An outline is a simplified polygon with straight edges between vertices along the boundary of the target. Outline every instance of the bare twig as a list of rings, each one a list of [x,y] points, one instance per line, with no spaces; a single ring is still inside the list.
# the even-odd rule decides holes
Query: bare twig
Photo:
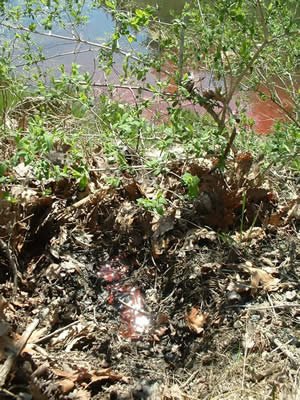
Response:
[[[77,36],[73,37],[56,34],[50,32],[48,33],[36,30],[33,32],[28,28],[24,26],[20,25],[13,25],[6,23],[2,21],[0,25],[6,28],[14,30],[19,30],[33,34],[32,33],[36,34],[40,36],[46,36],[46,37],[59,39],[75,43],[79,43],[95,47],[104,50],[108,51],[112,51],[111,47],[103,44],[83,39]],[[128,57],[136,61],[141,61],[139,57],[136,56],[121,49],[117,48],[115,51],[118,53]]]
[[[153,90],[150,89],[145,87],[135,86],[125,85],[121,85],[106,83],[93,83],[92,86],[97,87],[101,87],[106,88],[111,87],[115,89],[124,89],[132,91],[133,90],[140,90],[152,93],[154,93]]]
[[[127,303],[120,299],[117,300],[121,303],[119,304],[121,304],[130,309],[140,314],[145,314],[143,315],[150,316],[151,314],[151,313],[146,311],[142,309],[136,308],[133,306]]]
[[[5,384],[7,377],[11,370],[18,356],[19,356],[26,345],[31,335],[38,325],[40,320],[36,319],[32,321],[32,322],[26,329],[23,333],[21,337],[18,341],[15,347],[14,352],[10,353],[5,362],[0,367],[0,389]]]
[[[267,42],[269,38],[269,33],[263,8],[260,0],[257,0],[257,6],[258,12],[260,19],[261,24],[263,29],[264,37],[264,38]]]
[[[35,344],[39,344],[49,340],[50,339],[60,333],[79,323],[79,320],[77,320],[65,326],[60,328],[41,338],[33,342]]]
[[[274,304],[271,306],[261,306],[255,307],[244,305],[232,305],[225,307],[228,308],[241,308],[245,309],[249,311],[271,310],[273,309],[280,308],[300,308],[300,303],[287,303],[285,304]]]
[[[182,389],[186,388],[196,377],[200,372],[198,369],[192,373],[189,377],[180,387]]]
[[[13,275],[14,290],[18,289],[17,288],[18,280],[18,276],[20,276],[20,273],[18,272],[17,263],[16,259],[9,247],[1,238],[0,240],[0,251],[1,249],[4,253],[7,259]]]
[[[2,388],[0,390],[0,395],[1,393],[2,392],[7,395],[17,400],[19,399],[19,397],[6,389]]]
[[[71,55],[76,55],[91,52],[96,51],[90,48],[89,49],[79,50],[73,49],[75,50],[67,52],[55,54],[51,56],[48,56],[39,61],[34,62],[34,64],[38,64],[40,62],[45,62],[52,59],[61,57],[65,57]],[[24,63],[16,65],[16,68],[22,67],[27,65],[27,63]]]
[[[265,41],[262,44],[256,51],[252,57],[243,70],[235,80],[231,87],[226,96],[226,103],[229,104],[236,90],[246,75],[260,55],[265,48],[269,42]]]
[[[266,332],[266,335],[271,342],[275,344],[280,351],[287,357],[289,358],[294,367],[298,368],[300,366],[300,362],[285,346],[281,341],[268,332]]]

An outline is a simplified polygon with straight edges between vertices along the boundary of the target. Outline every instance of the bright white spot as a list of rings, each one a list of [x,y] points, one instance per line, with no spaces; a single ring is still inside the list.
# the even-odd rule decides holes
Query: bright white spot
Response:
[[[150,324],[150,322],[149,318],[144,315],[137,315],[134,322],[135,330],[140,333],[144,332]]]

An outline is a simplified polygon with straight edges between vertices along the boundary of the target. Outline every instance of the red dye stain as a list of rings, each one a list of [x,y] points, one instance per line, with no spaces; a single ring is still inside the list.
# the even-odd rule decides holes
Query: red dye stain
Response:
[[[97,276],[107,282],[114,282],[119,281],[126,276],[126,273],[128,273],[128,266],[127,266],[123,264],[118,264],[115,262],[113,263],[107,263],[100,267],[100,269],[98,273],[97,272]]]
[[[121,322],[120,334],[124,337],[133,339],[137,339],[148,330],[150,323],[150,319],[144,309],[145,307],[145,303],[144,298],[140,289],[126,284],[122,284],[120,281],[128,276],[129,271],[129,267],[122,262],[122,258],[115,257],[101,266],[97,274],[98,277],[104,280],[107,284],[106,288],[108,295],[106,300],[108,304],[113,305],[119,310]]]

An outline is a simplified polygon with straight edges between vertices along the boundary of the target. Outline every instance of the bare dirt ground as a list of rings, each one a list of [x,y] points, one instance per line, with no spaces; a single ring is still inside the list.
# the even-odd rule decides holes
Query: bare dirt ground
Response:
[[[80,193],[71,181],[51,182],[43,190],[33,181],[13,185],[16,201],[9,201],[1,191],[0,304],[0,398],[25,400],[68,399],[78,400],[99,399],[121,400],[258,399],[299,399],[300,347],[299,325],[300,321],[299,277],[300,273],[299,208],[296,176],[271,173],[262,176],[248,155],[242,155],[234,160],[225,173],[213,172],[199,163],[177,162],[169,165],[160,180],[145,173],[123,174],[121,187],[115,189],[104,186],[100,176],[95,176],[88,192]],[[151,190],[158,185],[163,188],[167,202],[164,215],[160,216],[138,205],[137,198],[151,198]],[[185,171],[200,177],[199,194],[194,200],[187,198],[187,190],[180,178]],[[51,185],[52,195],[44,194]]]

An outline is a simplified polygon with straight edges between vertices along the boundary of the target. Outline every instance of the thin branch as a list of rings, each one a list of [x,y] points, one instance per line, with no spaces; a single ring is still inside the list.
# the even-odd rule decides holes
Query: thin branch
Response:
[[[185,37],[185,31],[186,17],[184,17],[183,25],[181,26],[180,37],[179,55],[178,60],[179,79],[178,84],[181,85],[182,83],[183,73],[184,59],[184,55]]]
[[[9,354],[7,358],[3,364],[0,368],[0,388],[3,387],[7,379],[7,377],[11,370],[18,356],[19,356],[26,345],[31,335],[38,325],[40,321],[39,319],[36,319],[32,321],[32,322],[26,329],[23,333],[21,337],[16,344],[15,348],[13,353]]]
[[[92,86],[97,87],[102,87],[106,88],[111,87],[117,89],[126,89],[131,91],[134,90],[140,90],[145,91],[151,93],[155,93],[154,91],[148,88],[137,86],[122,85],[106,83],[93,83]]]
[[[205,20],[203,12],[201,7],[200,0],[197,0],[198,7],[200,15],[202,19],[203,24],[205,24]]]
[[[288,350],[288,348],[278,339],[268,332],[266,332],[266,335],[270,341],[274,343],[277,347],[285,356],[289,358],[294,367],[299,368],[300,366],[300,362],[298,358],[296,358],[292,352]]]
[[[265,41],[268,41],[269,37],[269,33],[266,21],[264,12],[262,7],[261,2],[260,0],[257,0],[257,6],[261,24],[263,29],[264,37]]]
[[[226,308],[242,308],[247,310],[248,311],[258,311],[274,309],[279,308],[300,308],[300,303],[287,303],[285,304],[273,304],[273,306],[260,306],[254,307],[246,305],[234,305],[226,306]]]
[[[244,69],[239,75],[231,87],[231,88],[226,97],[226,103],[229,104],[237,88],[254,63],[258,58],[262,52],[269,42],[264,41],[262,44],[256,51]]]
[[[4,253],[7,259],[11,270],[13,275],[14,290],[18,289],[17,288],[18,278],[19,272],[17,266],[17,262],[14,255],[7,244],[1,239],[0,240],[0,251],[1,249]]]
[[[94,51],[93,49],[89,48],[90,49],[78,50],[73,49],[75,50],[69,52],[61,53],[50,56],[48,56],[41,60],[37,61],[34,62],[34,64],[47,61],[55,58],[64,57],[71,55],[75,55]],[[28,63],[24,63],[16,65],[16,68],[22,67],[28,65]]]
[[[262,71],[258,70],[258,72],[263,81],[266,88],[269,92],[270,93],[269,95],[264,93],[263,94],[277,106],[280,110],[284,112],[284,113],[296,126],[300,126],[300,124],[296,116],[293,116],[293,114],[287,110],[287,109],[282,103],[280,97],[277,92],[275,87],[271,88],[270,89],[270,84],[267,79],[264,75]],[[278,86],[276,87],[283,90],[289,90],[285,87],[282,87]]]
[[[33,342],[35,344],[39,344],[49,340],[50,339],[63,331],[68,329],[73,326],[77,325],[80,321],[78,320],[58,329],[43,337]]]
[[[39,31],[38,30],[32,31],[28,28],[21,25],[17,25],[17,26],[1,22],[0,21],[0,25],[6,28],[14,30],[19,30],[30,33],[36,34],[42,36],[59,39],[72,42],[75,43],[79,43],[87,45],[108,51],[112,51],[111,47],[106,45],[90,41],[83,39],[80,37],[72,37],[55,34],[51,32],[48,33]],[[134,54],[129,53],[124,50],[117,48],[115,51],[118,53],[128,57],[136,61],[140,61],[142,60],[138,57],[133,55]]]

